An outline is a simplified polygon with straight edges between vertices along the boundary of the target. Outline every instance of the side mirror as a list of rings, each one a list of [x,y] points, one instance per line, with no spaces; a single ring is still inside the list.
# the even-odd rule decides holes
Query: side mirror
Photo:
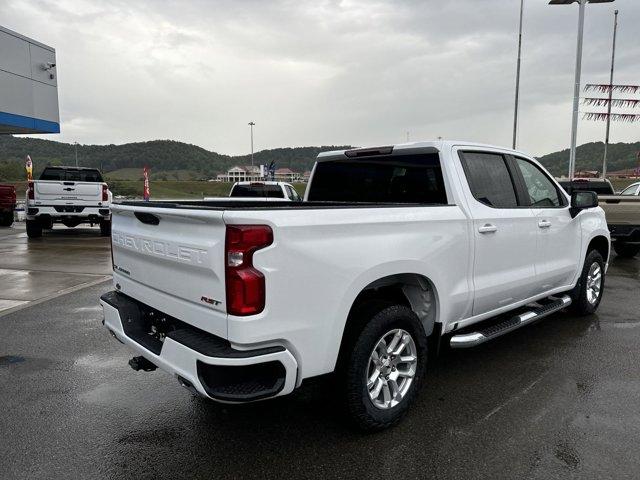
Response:
[[[599,202],[598,197],[596,193],[592,191],[574,191],[571,196],[571,206],[570,211],[572,218],[575,218],[581,211],[585,209],[594,208],[599,206]]]

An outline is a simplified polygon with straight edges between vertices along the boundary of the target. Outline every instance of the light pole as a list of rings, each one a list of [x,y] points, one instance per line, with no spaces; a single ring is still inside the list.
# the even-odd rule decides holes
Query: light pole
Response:
[[[78,156],[77,151],[78,141],[74,142],[75,150],[75,166],[78,167]]]
[[[252,168],[254,164],[254,155],[253,136],[253,128],[255,125],[256,124],[252,121],[247,124],[250,126],[251,150],[251,164]]]
[[[513,140],[513,148],[515,151],[517,144],[518,113],[519,107],[520,76],[521,68],[522,35],[523,27],[523,18],[524,0],[521,0],[519,23],[518,49],[517,64],[516,81],[515,100],[514,117]]]
[[[577,130],[578,124],[579,107],[581,84],[582,53],[583,47],[584,22],[585,12],[586,3],[610,3],[616,0],[550,0],[549,5],[569,5],[575,3],[579,3],[579,9],[578,32],[576,62],[572,124],[570,153],[569,172],[569,180],[572,181],[574,177],[576,158]]]
[[[612,56],[608,99],[607,118],[606,133],[604,151],[602,175],[603,179],[606,179],[607,169],[607,161],[608,149],[610,138],[611,114],[613,98],[613,86],[615,62],[616,39],[617,35],[618,19],[619,10],[615,10]]]

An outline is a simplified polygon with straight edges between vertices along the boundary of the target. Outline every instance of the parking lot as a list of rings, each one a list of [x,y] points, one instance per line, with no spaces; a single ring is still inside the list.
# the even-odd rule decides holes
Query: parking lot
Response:
[[[638,478],[640,434],[640,317],[640,261],[612,258],[604,299],[597,315],[580,319],[561,313],[470,351],[447,351],[431,368],[419,399],[403,423],[387,432],[364,436],[347,428],[335,400],[335,389],[329,378],[309,384],[288,398],[237,407],[224,406],[191,396],[174,378],[161,372],[134,372],[126,365],[131,353],[103,330],[98,297],[109,288],[110,257],[108,239],[100,237],[97,229],[56,230],[35,241],[27,241],[23,226],[0,230],[0,404],[5,411],[0,420],[3,442],[0,451],[0,478],[298,478],[447,478],[606,479]]]

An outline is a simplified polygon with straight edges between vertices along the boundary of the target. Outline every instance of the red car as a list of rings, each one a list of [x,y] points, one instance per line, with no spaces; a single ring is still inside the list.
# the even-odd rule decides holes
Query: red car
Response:
[[[14,219],[14,210],[16,206],[16,191],[14,185],[6,185],[0,184],[0,226],[11,226]]]

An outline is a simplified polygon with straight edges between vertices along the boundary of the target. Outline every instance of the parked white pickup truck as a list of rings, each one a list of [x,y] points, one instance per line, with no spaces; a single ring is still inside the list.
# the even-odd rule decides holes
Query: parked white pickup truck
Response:
[[[224,201],[230,198],[241,201],[256,201],[258,200],[272,202],[283,201],[301,201],[302,199],[292,185],[284,182],[266,181],[243,181],[234,183],[231,189],[228,197],[205,197],[204,201]]]
[[[289,394],[308,378],[335,372],[343,388],[337,389],[357,425],[366,430],[386,428],[399,420],[419,391],[427,364],[427,352],[436,353],[443,341],[455,348],[472,347],[570,306],[580,315],[593,314],[601,301],[610,248],[609,232],[595,193],[577,192],[570,198],[536,160],[517,151],[459,142],[427,142],[320,154],[303,202],[132,202],[114,205],[112,234],[114,290],[101,297],[106,329],[140,355],[129,362],[135,370],[163,369],[175,375],[183,386],[200,395],[223,402],[244,402]]]
[[[110,235],[111,223],[110,205],[112,199],[112,195],[99,170],[90,168],[56,166],[44,168],[39,180],[28,182],[26,205],[26,228],[29,239],[42,236],[43,229],[51,229],[55,223],[61,223],[68,227],[75,227],[82,223],[99,224],[102,236]]]

